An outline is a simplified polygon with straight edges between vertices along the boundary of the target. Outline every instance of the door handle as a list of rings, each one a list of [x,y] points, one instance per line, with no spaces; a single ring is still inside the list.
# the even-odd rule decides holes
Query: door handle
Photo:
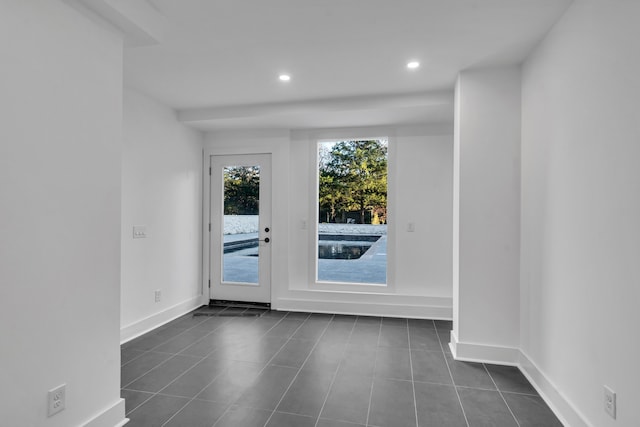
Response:
[[[259,240],[259,241],[267,243],[271,242],[270,241],[270,240],[268,237],[262,240]]]

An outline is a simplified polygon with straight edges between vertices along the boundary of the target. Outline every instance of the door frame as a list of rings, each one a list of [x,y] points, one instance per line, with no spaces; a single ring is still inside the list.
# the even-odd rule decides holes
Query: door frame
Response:
[[[211,246],[212,230],[210,229],[211,201],[211,183],[210,168],[211,156],[257,155],[270,155],[271,159],[271,179],[273,188],[273,173],[274,151],[268,149],[253,147],[205,147],[203,150],[202,167],[202,243],[202,287],[201,292],[202,300],[202,304],[208,304],[210,300],[211,278]],[[273,282],[271,279],[270,294],[270,303],[273,308],[274,295]],[[273,279],[274,256],[271,256],[269,269],[271,277]],[[271,196],[272,214],[272,223],[273,221],[273,208],[274,192],[272,187]]]

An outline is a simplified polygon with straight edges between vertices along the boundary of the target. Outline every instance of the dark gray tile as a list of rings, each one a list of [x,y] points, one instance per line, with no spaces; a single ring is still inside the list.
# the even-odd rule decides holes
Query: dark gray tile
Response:
[[[413,385],[411,381],[406,381],[374,379],[368,423],[380,427],[416,427],[416,414],[414,402]]]
[[[333,374],[325,371],[321,371],[301,370],[284,396],[277,408],[278,411],[315,417],[317,418],[327,395],[333,379]]]
[[[410,328],[414,328],[425,329],[435,330],[435,326],[432,319],[408,319],[408,325]]]
[[[305,312],[289,312],[286,317],[287,320],[295,319],[298,320],[305,320],[309,317],[311,313]]]
[[[381,325],[382,318],[381,317],[371,316],[358,316],[356,321],[356,325],[366,325],[364,324],[379,326]]]
[[[199,357],[205,357],[212,353],[215,350],[223,346],[224,345],[223,341],[220,336],[215,333],[206,336],[197,341],[192,344],[181,350],[179,354],[192,356]]]
[[[383,320],[382,328],[381,326],[378,345],[382,347],[409,348],[409,340],[408,329],[405,325],[404,327],[393,325],[386,325]]]
[[[412,380],[410,358],[410,353],[408,349],[400,348],[385,348],[381,347],[377,349],[374,377],[389,379]]]
[[[145,392],[123,389],[121,391],[121,398],[125,399],[125,413],[127,414],[151,398],[154,394],[149,392]]]
[[[122,366],[130,362],[145,353],[146,352],[142,350],[138,350],[134,348],[123,348],[121,351],[121,366]]]
[[[315,343],[314,341],[300,340],[292,338],[284,345],[271,361],[270,364],[300,368],[302,366],[314,347]]]
[[[485,369],[483,363],[466,362],[454,360],[451,356],[446,356],[449,367],[455,384],[459,386],[495,390],[495,385]]]
[[[320,338],[320,341],[326,341],[344,343],[348,343],[352,331],[354,326],[354,322],[338,322],[332,321],[327,327],[323,334]]]
[[[141,350],[150,350],[162,344],[184,331],[180,328],[168,328],[157,331],[153,331],[135,340],[129,347]]]
[[[246,407],[241,407],[234,404],[215,425],[215,427],[263,427],[271,415],[272,411]]]
[[[454,387],[445,385],[422,383],[416,382],[414,385],[418,419],[420,427],[466,427],[467,425],[459,400]]]
[[[441,342],[437,334],[434,329],[425,328],[421,328],[409,327],[409,333],[410,345],[412,349],[417,350],[442,351]]]
[[[485,364],[486,367],[497,386],[500,391],[513,392],[526,394],[537,395],[536,391],[519,369],[517,367]]]
[[[290,338],[303,323],[304,322],[299,319],[288,320],[288,316],[281,321],[266,333],[267,336],[275,336],[279,337]]]
[[[358,424],[347,422],[335,420],[327,419],[320,418],[317,423],[316,427],[365,427],[365,425],[363,424]]]
[[[332,323],[338,323],[349,324],[354,325],[357,319],[357,316],[353,315],[335,314],[334,315],[332,319]]]
[[[227,405],[222,403],[197,400],[192,400],[162,427],[210,427],[222,416],[226,409]]]
[[[382,326],[392,326],[407,327],[408,323],[406,318],[384,317],[383,316],[381,320],[382,322]]]
[[[453,322],[449,320],[434,320],[433,322],[437,330],[441,330],[444,332],[450,332],[453,328]]]
[[[169,340],[163,344],[155,348],[154,351],[163,352],[173,353],[175,354],[180,352],[189,346],[195,343],[201,339],[205,336],[211,332],[200,330],[189,330]]]
[[[366,323],[362,324],[358,321],[353,329],[349,340],[349,344],[364,347],[377,347],[381,327],[379,322],[376,324]]]
[[[452,384],[452,381],[443,352],[411,350],[413,377],[414,381],[423,381],[444,384]]]
[[[299,369],[280,366],[269,365],[261,373],[249,389],[244,392],[236,402],[238,405],[271,410],[275,409],[287,389],[291,383],[298,370]]]
[[[265,337],[261,339],[247,344],[241,344],[233,346],[224,347],[216,351],[215,357],[227,358],[233,360],[261,363],[265,363],[272,359],[280,350],[287,341],[287,339],[282,337]]]
[[[332,374],[337,369],[347,347],[346,343],[320,340],[309,356],[302,369],[308,369],[328,371]]]
[[[339,367],[339,375],[349,374],[365,376],[373,376],[375,364],[376,352],[376,347],[365,347],[354,345],[348,345]]]
[[[268,310],[260,317],[264,318],[268,318],[267,317],[271,318],[280,319],[286,316],[289,312],[286,311]]]
[[[516,421],[506,405],[499,392],[488,390],[482,390],[459,387],[458,392],[470,427],[482,426],[485,427],[517,427]]]
[[[126,427],[160,427],[171,417],[190,401],[189,399],[177,397],[158,395],[153,396],[153,397],[133,411],[127,416],[130,420]]]
[[[231,361],[226,370],[222,373],[210,384],[199,393],[195,398],[226,403],[231,403],[237,400],[251,385],[256,379],[264,366],[258,364],[246,362],[235,361]]]
[[[515,416],[521,427],[562,427],[562,424],[551,410],[539,396],[535,396],[507,393],[502,393],[509,407]]]
[[[171,382],[199,362],[200,359],[188,356],[176,355],[139,378],[125,387],[135,390],[156,392],[167,386]]]
[[[331,388],[326,402],[321,414],[321,418],[326,418],[363,424],[366,424],[372,383],[372,379],[368,377],[345,374],[337,376]]]
[[[292,338],[297,339],[301,339],[315,341],[321,337],[327,327],[329,323],[330,319],[324,318],[319,319],[309,318],[304,323],[292,336]]]
[[[121,387],[123,387],[140,377],[164,362],[173,355],[165,353],[146,352],[146,353],[125,365],[121,369]]]
[[[160,391],[164,394],[187,397],[194,397],[199,393],[215,379],[219,375],[226,369],[231,362],[226,360],[208,358],[201,361],[188,371]]]
[[[291,414],[287,413],[275,412],[265,427],[315,427],[315,418],[299,415]]]

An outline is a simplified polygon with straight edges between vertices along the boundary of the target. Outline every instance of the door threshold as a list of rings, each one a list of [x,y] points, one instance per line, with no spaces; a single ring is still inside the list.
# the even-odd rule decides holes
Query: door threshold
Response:
[[[209,307],[216,307],[239,308],[253,308],[270,310],[270,303],[253,302],[241,301],[223,300],[215,299],[210,299]]]

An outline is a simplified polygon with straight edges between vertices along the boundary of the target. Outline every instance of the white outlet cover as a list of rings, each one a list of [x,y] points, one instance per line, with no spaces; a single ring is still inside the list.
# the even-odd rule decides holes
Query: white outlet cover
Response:
[[[134,239],[141,238],[145,238],[147,237],[147,233],[146,226],[142,225],[138,225],[140,226],[133,226],[133,237]]]
[[[616,393],[608,387],[604,385],[604,408],[606,413],[610,415],[614,419],[616,419]]]
[[[66,403],[66,383],[48,391],[48,417],[52,416],[65,409]]]

